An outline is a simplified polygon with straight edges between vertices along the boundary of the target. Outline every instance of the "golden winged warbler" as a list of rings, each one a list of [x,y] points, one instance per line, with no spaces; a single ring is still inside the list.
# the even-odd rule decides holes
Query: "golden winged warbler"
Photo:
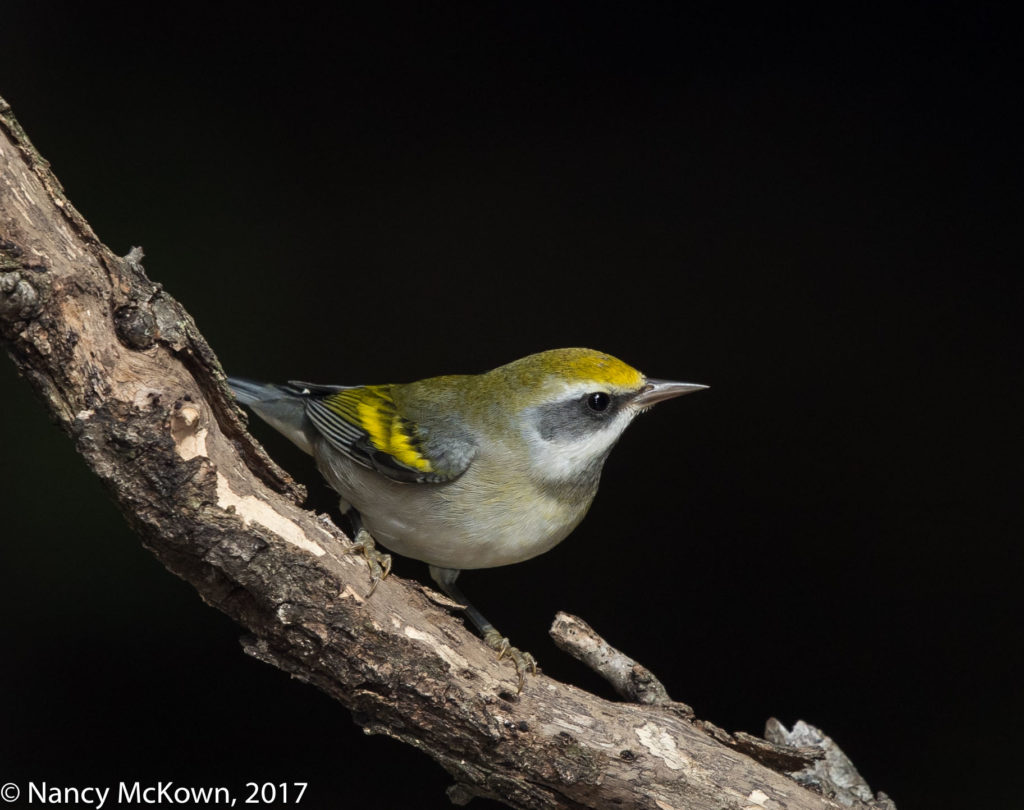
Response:
[[[651,379],[614,357],[589,349],[569,348],[536,353],[482,374],[441,376],[405,384],[355,386],[319,385],[297,382],[277,386],[233,378],[229,382],[238,400],[314,458],[320,471],[340,496],[343,513],[354,509],[355,543],[366,556],[375,584],[390,571],[390,556],[375,550],[374,539],[393,552],[429,563],[432,577],[445,593],[462,604],[488,644],[515,662],[521,688],[526,670],[537,668],[531,655],[514,649],[454,585],[460,570],[500,566],[524,561],[551,549],[580,524],[596,493],[603,464],[620,435],[638,414],[660,401],[702,389],[704,385]]]

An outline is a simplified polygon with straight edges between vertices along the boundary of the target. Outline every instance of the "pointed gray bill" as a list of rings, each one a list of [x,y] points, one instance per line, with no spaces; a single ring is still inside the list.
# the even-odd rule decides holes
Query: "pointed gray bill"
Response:
[[[708,388],[706,385],[653,379],[648,379],[646,385],[634,399],[633,403],[645,408],[664,400],[680,396],[700,390]]]

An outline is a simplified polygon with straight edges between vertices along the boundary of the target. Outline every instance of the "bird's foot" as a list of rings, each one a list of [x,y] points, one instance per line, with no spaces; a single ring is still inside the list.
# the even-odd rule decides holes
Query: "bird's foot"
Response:
[[[351,546],[346,549],[346,553],[362,553],[370,570],[372,584],[367,596],[372,595],[379,583],[390,574],[392,563],[392,558],[390,554],[378,550],[371,534],[364,528],[360,527]]]
[[[498,653],[498,660],[509,657],[517,670],[518,682],[517,693],[521,693],[524,685],[527,672],[537,674],[537,662],[530,653],[522,651],[511,645],[507,637],[503,636],[491,626],[483,635],[484,642]]]

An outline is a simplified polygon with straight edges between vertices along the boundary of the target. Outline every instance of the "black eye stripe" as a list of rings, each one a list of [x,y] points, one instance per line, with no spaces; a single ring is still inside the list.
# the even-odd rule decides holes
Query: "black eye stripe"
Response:
[[[625,402],[625,397],[611,394],[603,391],[593,391],[589,393],[574,394],[568,399],[539,406],[529,409],[535,416],[537,429],[540,437],[546,441],[566,442],[579,440],[603,429],[614,422],[615,417]]]

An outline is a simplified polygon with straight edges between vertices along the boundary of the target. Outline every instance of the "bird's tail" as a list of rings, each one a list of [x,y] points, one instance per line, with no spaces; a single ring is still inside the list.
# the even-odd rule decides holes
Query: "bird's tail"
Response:
[[[257,382],[241,378],[232,377],[227,380],[238,401],[248,407],[262,419],[306,452],[312,454],[313,450],[312,443],[316,431],[305,412],[305,399],[309,391],[294,384],[282,385]]]

